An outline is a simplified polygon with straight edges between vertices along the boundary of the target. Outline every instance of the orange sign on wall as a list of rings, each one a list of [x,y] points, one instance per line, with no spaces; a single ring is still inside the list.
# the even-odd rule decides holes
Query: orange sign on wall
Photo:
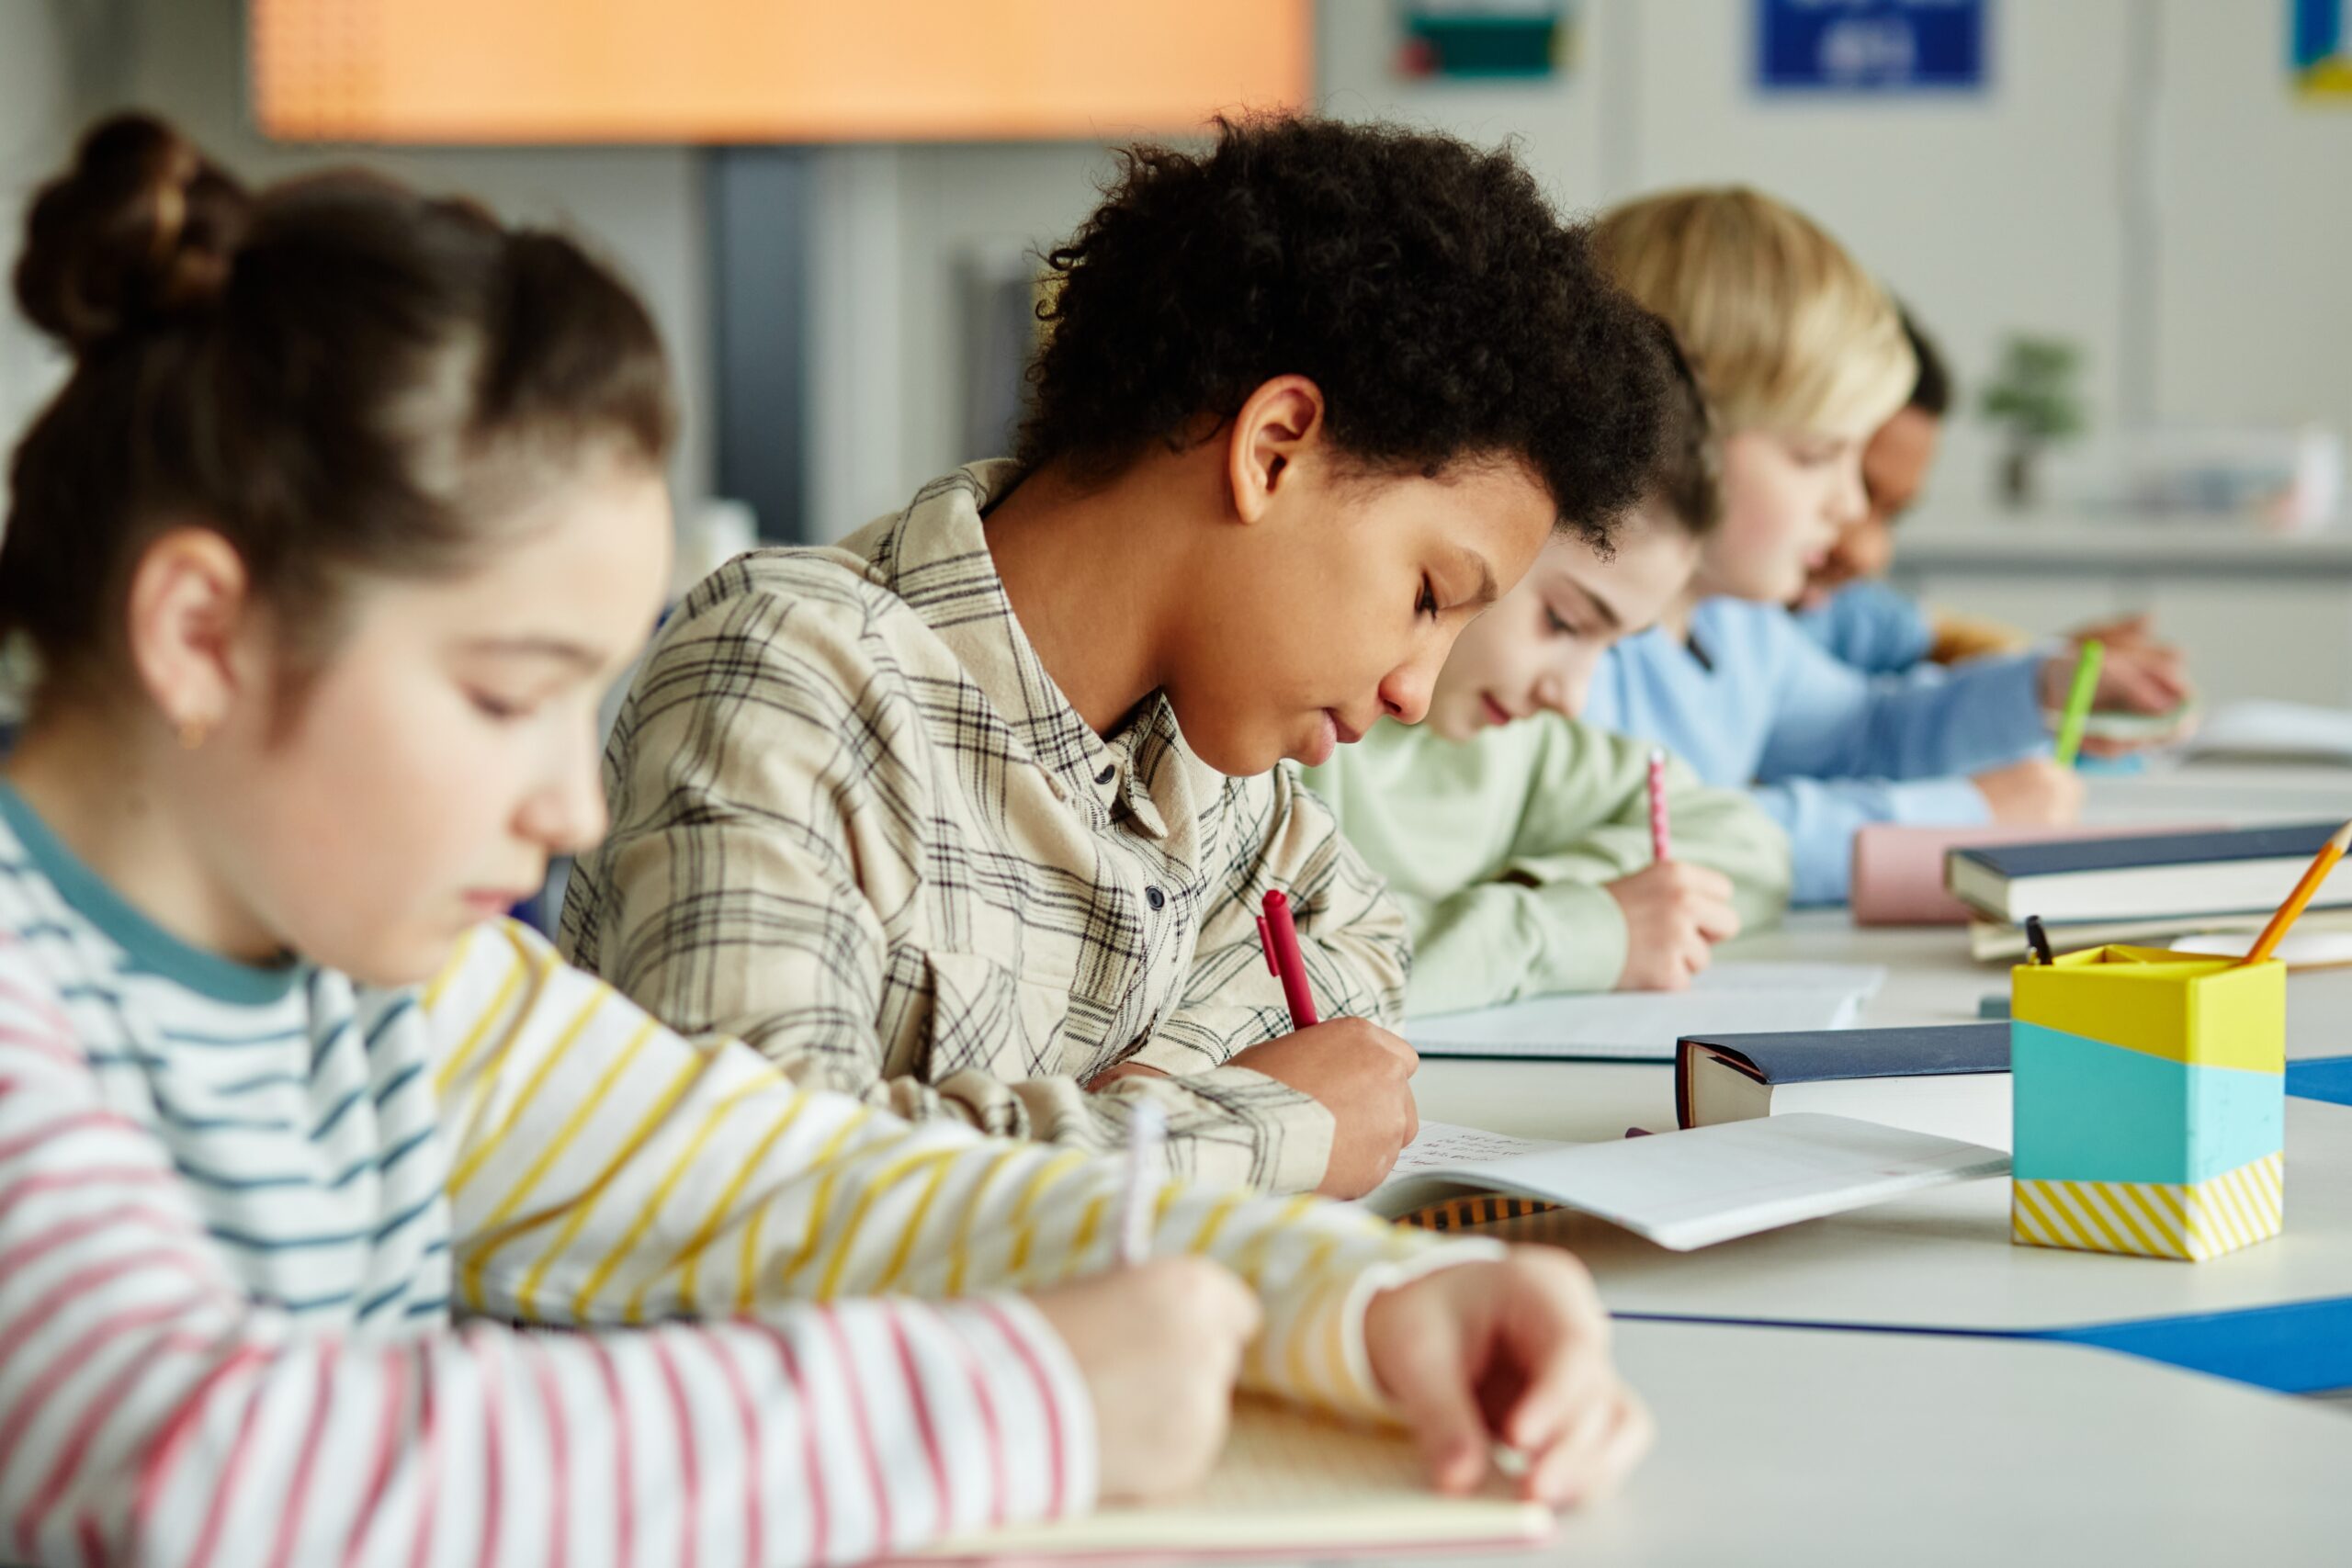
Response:
[[[265,131],[278,138],[430,142],[657,141],[790,141],[1099,138],[1192,130],[1217,110],[1295,108],[1310,93],[1312,0],[250,0],[255,111]]]

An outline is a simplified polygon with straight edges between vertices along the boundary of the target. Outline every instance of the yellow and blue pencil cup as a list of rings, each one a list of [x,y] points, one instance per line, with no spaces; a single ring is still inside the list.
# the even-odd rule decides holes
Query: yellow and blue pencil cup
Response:
[[[2279,1235],[2283,1223],[2285,966],[2273,959],[2255,964],[2127,946],[2103,946],[2012,970],[2013,1176],[2011,1237],[2018,1245],[2200,1261],[2232,1252]]]

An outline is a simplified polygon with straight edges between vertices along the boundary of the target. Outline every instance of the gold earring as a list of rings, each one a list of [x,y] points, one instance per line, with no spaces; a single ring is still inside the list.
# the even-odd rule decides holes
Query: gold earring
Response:
[[[178,726],[178,738],[183,750],[193,750],[200,748],[209,735],[209,722],[203,719],[187,719]]]

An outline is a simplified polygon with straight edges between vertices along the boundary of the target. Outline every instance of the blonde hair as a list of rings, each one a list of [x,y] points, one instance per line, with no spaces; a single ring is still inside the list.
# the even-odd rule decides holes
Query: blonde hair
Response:
[[[1917,362],[1891,297],[1826,232],[1801,213],[1749,188],[1693,187],[1642,198],[1609,211],[1594,228],[1595,252],[1616,283],[1675,328],[1727,433],[1755,428],[1869,433],[1903,407],[1917,375]]]

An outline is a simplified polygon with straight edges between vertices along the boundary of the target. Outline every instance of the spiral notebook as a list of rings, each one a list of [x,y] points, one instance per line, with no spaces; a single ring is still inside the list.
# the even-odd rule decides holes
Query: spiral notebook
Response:
[[[1104,1509],[1082,1518],[955,1538],[918,1555],[920,1561],[983,1562],[1120,1559],[1174,1555],[1306,1556],[1521,1547],[1541,1543],[1554,1532],[1556,1519],[1548,1508],[1494,1491],[1461,1498],[1430,1493],[1418,1450],[1404,1435],[1351,1427],[1270,1401],[1246,1397],[1238,1404],[1231,1435],[1212,1475],[1193,1497],[1173,1503]]]

